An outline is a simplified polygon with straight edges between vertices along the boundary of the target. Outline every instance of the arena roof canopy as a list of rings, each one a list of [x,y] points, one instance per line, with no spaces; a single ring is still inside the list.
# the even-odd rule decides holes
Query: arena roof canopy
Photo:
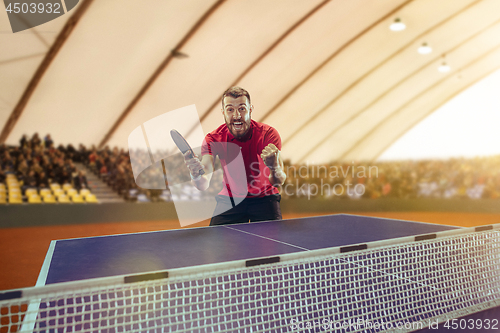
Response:
[[[1,142],[15,145],[23,134],[51,134],[56,143],[117,146],[127,148],[128,136],[136,128],[151,118],[188,105],[196,105],[204,132],[209,132],[223,123],[220,101],[221,93],[232,85],[242,86],[250,92],[255,109],[251,118],[273,125],[281,133],[283,156],[295,163],[322,163],[337,160],[374,160],[404,133],[449,100],[500,67],[500,0],[319,0],[298,1],[290,0],[81,0],[74,9],[53,21],[18,33],[12,33],[6,13],[0,14],[0,108]],[[397,18],[407,26],[403,31],[393,31],[388,28]],[[420,54],[416,50],[425,43],[432,48],[432,53]],[[448,72],[437,71],[443,61],[451,67]]]

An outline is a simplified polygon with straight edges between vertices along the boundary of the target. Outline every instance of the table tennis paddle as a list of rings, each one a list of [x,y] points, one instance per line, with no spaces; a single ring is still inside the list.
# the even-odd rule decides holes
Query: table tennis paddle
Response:
[[[195,156],[195,155],[191,147],[187,141],[185,139],[177,130],[173,129],[170,132],[172,138],[174,142],[183,155],[187,152],[189,151],[191,153],[186,157],[191,158]],[[193,175],[193,177],[201,176],[205,173],[203,169],[199,171],[198,175]]]

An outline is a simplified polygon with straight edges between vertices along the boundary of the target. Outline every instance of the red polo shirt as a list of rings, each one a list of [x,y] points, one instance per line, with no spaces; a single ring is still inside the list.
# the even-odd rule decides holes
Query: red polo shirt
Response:
[[[246,189],[248,192],[247,197],[262,197],[274,194],[278,194],[280,191],[269,182],[269,177],[270,171],[265,165],[260,156],[264,148],[271,143],[281,150],[281,139],[277,130],[268,125],[251,120],[251,127],[247,134],[242,139],[236,139],[229,131],[225,123],[217,128],[217,129],[206,135],[205,139],[202,145],[201,155],[209,154],[213,156],[219,156],[224,173],[223,182],[223,187],[219,195],[239,197],[246,191],[238,187],[245,183],[242,179],[246,179]],[[243,159],[244,167],[235,167],[235,165],[240,165],[240,163],[231,163],[233,160],[238,162],[240,152]],[[227,185],[229,183],[229,190]]]

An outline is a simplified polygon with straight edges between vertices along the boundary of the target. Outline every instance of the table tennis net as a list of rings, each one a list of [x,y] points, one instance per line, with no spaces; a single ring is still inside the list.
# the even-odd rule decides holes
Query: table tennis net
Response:
[[[430,235],[369,243],[357,246],[307,251],[275,257],[185,268],[134,276],[123,276],[47,285],[0,293],[1,324],[0,332],[244,332],[348,332],[411,331],[427,327],[429,322],[443,321],[500,306],[500,224],[484,228],[451,230]]]

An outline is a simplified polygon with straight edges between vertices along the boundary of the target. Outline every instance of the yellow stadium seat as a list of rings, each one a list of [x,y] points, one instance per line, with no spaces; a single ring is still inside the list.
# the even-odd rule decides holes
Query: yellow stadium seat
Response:
[[[63,189],[60,188],[58,189],[53,190],[55,196],[64,195],[65,195],[65,193]]]
[[[98,201],[95,195],[89,193],[85,198],[87,203],[98,203]]]
[[[15,181],[13,182],[7,182],[7,186],[9,189],[12,188],[20,188],[20,186],[21,186],[19,182]]]
[[[6,196],[0,196],[0,204],[5,204],[7,203],[7,199]]]
[[[71,203],[70,199],[66,195],[62,194],[57,197],[59,203]]]
[[[6,185],[4,183],[0,183],[0,189],[6,189]]]
[[[8,193],[9,197],[17,197],[22,198],[22,195],[20,190],[18,190],[16,189],[12,191],[8,191],[10,192]]]
[[[66,192],[69,197],[71,197],[76,194],[78,194],[77,190],[72,188],[71,188],[66,191]]]
[[[51,189],[45,188],[41,189],[40,190],[40,195],[43,197],[47,195],[52,195],[52,193]]]
[[[13,194],[17,194],[21,195],[21,191],[19,187],[13,187],[9,188],[9,195]]]
[[[9,194],[14,193],[22,195],[21,188],[19,187],[10,187],[7,192]]]
[[[56,197],[51,194],[45,194],[43,197],[43,202],[45,203],[49,203],[49,204],[58,202],[56,201]]]
[[[28,196],[28,202],[32,204],[35,204],[42,203],[42,201],[39,195],[37,194],[32,194]]]
[[[81,189],[80,192],[80,196],[81,194],[84,198],[85,197],[89,194],[90,194],[90,190],[88,189]]]
[[[19,192],[19,194],[14,193],[10,193],[9,196],[9,203],[12,204],[21,204],[23,203],[22,198]]]
[[[0,188],[0,194],[1,196],[3,194],[5,197],[6,193],[6,189],[4,188]]]
[[[73,194],[71,198],[74,204],[75,203],[83,203],[86,201],[84,201],[82,196],[78,194]]]
[[[11,204],[21,204],[23,203],[22,199],[9,198],[9,199],[8,203]]]
[[[6,177],[7,180],[12,179],[16,179],[17,180],[16,176],[13,174],[7,174]]]
[[[63,189],[63,190],[67,191],[73,188],[71,184],[67,183],[65,183],[65,185],[64,183],[62,187]]]
[[[30,188],[28,189],[26,189],[25,194],[28,198],[33,194],[38,194],[36,189]]]
[[[59,189],[61,188],[59,184],[57,183],[52,183],[51,182],[50,187],[52,190],[53,191],[57,190],[55,189]]]

